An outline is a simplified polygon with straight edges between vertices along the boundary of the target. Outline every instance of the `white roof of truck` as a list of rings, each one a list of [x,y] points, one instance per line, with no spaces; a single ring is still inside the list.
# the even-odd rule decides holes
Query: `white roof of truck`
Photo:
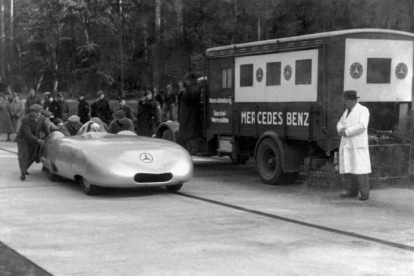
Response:
[[[318,39],[336,36],[361,33],[377,33],[392,34],[408,36],[414,38],[414,34],[412,33],[402,31],[383,29],[372,29],[367,28],[363,29],[355,29],[343,30],[327,32],[298,36],[283,38],[251,42],[246,43],[229,45],[218,47],[211,48],[207,49],[207,53],[215,51],[229,50],[240,47],[248,47],[261,46],[274,43],[279,43],[300,41],[305,40]]]

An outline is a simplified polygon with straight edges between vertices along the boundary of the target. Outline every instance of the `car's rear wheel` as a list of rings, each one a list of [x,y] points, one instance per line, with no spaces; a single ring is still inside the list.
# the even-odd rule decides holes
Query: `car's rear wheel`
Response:
[[[101,190],[100,187],[96,186],[89,182],[86,178],[82,177],[80,181],[81,186],[85,194],[91,196],[99,194]]]
[[[174,193],[179,191],[182,188],[183,184],[178,184],[176,185],[172,185],[166,186],[167,191],[172,192]]]

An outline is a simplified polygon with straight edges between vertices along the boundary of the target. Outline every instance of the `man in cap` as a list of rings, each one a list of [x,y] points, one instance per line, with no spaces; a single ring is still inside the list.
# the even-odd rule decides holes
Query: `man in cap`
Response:
[[[78,97],[78,114],[76,114],[80,117],[80,121],[83,125],[84,124],[90,120],[90,115],[89,117],[90,110],[90,106],[88,102],[87,102],[83,93],[80,93]]]
[[[42,105],[40,97],[37,96],[35,90],[32,88],[31,87],[29,91],[29,95],[26,99],[25,108],[26,114],[30,113],[30,106],[32,106],[34,104]]]
[[[133,122],[129,119],[125,117],[125,112],[122,110],[117,110],[114,114],[115,118],[109,125],[107,132],[115,134],[119,133],[120,131],[127,130],[134,131],[134,129]]]
[[[76,135],[81,127],[82,127],[82,123],[81,125],[79,116],[75,115],[73,115],[69,117],[67,123],[66,121],[63,125],[67,130],[70,134],[72,136]]]
[[[133,122],[134,118],[134,113],[133,108],[126,104],[125,99],[126,98],[122,96],[117,98],[120,105],[119,109],[124,111],[125,115],[125,117],[129,119]]]
[[[337,130],[341,138],[339,153],[339,168],[340,174],[348,175],[350,179],[346,192],[340,195],[343,197],[357,197],[360,191],[360,200],[368,200],[369,196],[369,183],[368,174],[371,173],[371,167],[368,143],[368,126],[370,113],[366,107],[358,103],[358,99],[357,92],[353,90],[348,90],[344,92],[344,97],[346,109],[337,125]]]
[[[54,116],[60,112],[58,111],[59,107],[53,96],[50,92],[45,92],[45,99],[43,105],[43,109],[46,110],[47,110],[52,113],[52,116]]]
[[[38,153],[40,146],[44,146],[44,141],[40,137],[42,131],[46,137],[50,132],[50,131],[45,121],[45,119],[41,114],[42,107],[38,104],[34,104],[29,107],[30,113],[23,118],[22,123],[16,138],[18,150],[18,158],[21,174],[20,178],[23,182],[26,178],[26,175],[28,175],[28,169],[34,161],[38,161]]]
[[[109,124],[112,118],[112,112],[109,101],[105,96],[104,92],[100,90],[97,94],[97,100],[91,105],[92,113],[91,117],[99,117],[104,123]]]
[[[51,120],[53,120],[53,115],[50,111],[46,110],[42,110],[41,113],[41,115],[45,118],[45,122],[48,127],[51,133],[52,132],[59,129],[57,127]],[[42,135],[41,134],[41,138],[45,138],[46,136],[45,132],[42,137]]]
[[[57,108],[55,113],[54,114],[54,118],[59,118],[63,120],[64,121],[66,121],[69,113],[69,107],[67,103],[64,99],[64,96],[61,92],[57,94],[57,98],[56,102]]]

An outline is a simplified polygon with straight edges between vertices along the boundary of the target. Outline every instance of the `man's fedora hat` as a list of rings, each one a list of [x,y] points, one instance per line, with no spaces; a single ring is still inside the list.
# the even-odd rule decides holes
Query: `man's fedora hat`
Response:
[[[344,98],[347,99],[355,99],[360,98],[357,95],[357,91],[353,90],[347,90],[345,91],[344,92]]]

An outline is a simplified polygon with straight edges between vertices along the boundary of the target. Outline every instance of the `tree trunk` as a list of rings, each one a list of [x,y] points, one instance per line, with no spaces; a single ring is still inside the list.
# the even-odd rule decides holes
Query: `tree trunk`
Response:
[[[161,19],[161,0],[155,0],[155,35],[154,56],[153,77],[153,88],[158,88],[159,90],[160,80],[160,41]]]
[[[0,0],[0,41],[1,47],[0,51],[1,57],[1,75],[3,83],[5,82],[5,76],[6,78],[5,71],[5,61],[6,63],[5,54],[5,31],[4,18],[5,14],[4,9],[4,0]]]
[[[10,94],[13,90],[14,82],[14,46],[13,48],[14,41],[13,22],[13,20],[14,0],[10,0],[10,29],[9,27],[10,35],[10,40],[9,44],[10,54],[10,87],[11,89]]]
[[[119,30],[118,34],[119,38],[119,47],[120,53],[119,51],[120,57],[120,71],[121,69],[120,76],[120,89],[119,96],[124,96],[124,66],[123,55],[124,57],[123,50],[123,15],[122,4],[122,0],[119,0]]]
[[[175,4],[177,20],[177,26],[181,34],[185,33],[184,32],[183,17],[183,5],[182,0],[175,0]]]

